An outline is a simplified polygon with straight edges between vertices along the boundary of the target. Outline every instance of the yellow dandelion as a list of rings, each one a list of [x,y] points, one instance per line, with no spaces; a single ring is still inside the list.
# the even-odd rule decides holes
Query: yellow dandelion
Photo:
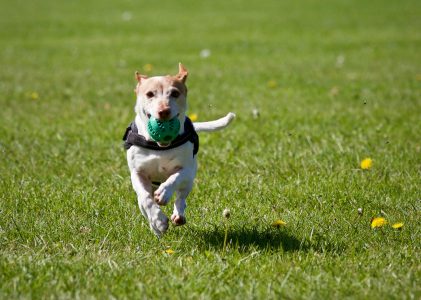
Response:
[[[33,91],[30,95],[30,97],[32,100],[36,100],[39,99],[39,94],[38,93],[34,91],[34,93]]]
[[[167,249],[164,251],[162,252],[170,255],[171,255],[175,253],[175,251],[171,249]]]
[[[367,170],[371,168],[373,164],[373,162],[371,158],[366,158],[362,160],[360,164],[361,169],[366,170]]]
[[[151,72],[153,69],[153,65],[149,63],[147,65],[146,63],[143,67],[143,71],[147,72]]]
[[[396,223],[392,225],[392,228],[397,229],[402,229],[404,225],[404,223],[402,222],[398,222],[400,223]]]
[[[188,114],[190,115],[188,116],[191,121],[194,122],[198,120],[198,115],[195,113],[190,113],[192,114]]]
[[[269,80],[267,84],[268,87],[271,88],[276,88],[277,86],[277,82],[274,80]]]
[[[387,220],[385,218],[381,217],[376,217],[371,220],[371,228],[376,228],[381,227],[387,224]]]
[[[279,219],[275,221],[271,224],[273,227],[277,227],[278,228],[282,226],[286,226],[287,224],[286,222],[280,219]]]

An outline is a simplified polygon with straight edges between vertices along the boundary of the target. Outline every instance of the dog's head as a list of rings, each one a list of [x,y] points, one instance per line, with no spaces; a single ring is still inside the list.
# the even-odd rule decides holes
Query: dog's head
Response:
[[[175,117],[179,118],[180,122],[184,123],[184,119],[187,106],[186,100],[187,98],[187,92],[186,81],[188,73],[184,66],[180,62],[178,74],[173,76],[169,75],[163,76],[148,77],[137,72],[135,76],[138,83],[135,90],[137,98],[135,109],[136,114],[146,123],[151,116],[159,120],[168,120]]]

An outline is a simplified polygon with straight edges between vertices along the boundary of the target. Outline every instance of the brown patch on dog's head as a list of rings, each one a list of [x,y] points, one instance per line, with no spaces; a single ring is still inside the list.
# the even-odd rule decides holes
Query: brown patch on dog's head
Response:
[[[166,77],[169,81],[171,85],[175,87],[179,92],[185,96],[187,96],[187,88],[186,83],[185,85],[187,79],[188,73],[187,69],[180,63],[179,64],[179,70],[178,74],[174,75],[175,76],[167,75]]]
[[[170,82],[170,85],[174,87],[182,94],[186,96],[187,96],[187,88],[184,82],[180,80],[177,76],[167,76]]]
[[[179,69],[178,73],[174,76],[169,75],[165,76],[172,82],[173,86],[174,86],[179,89],[182,94],[187,95],[187,88],[185,84],[188,76],[188,72],[186,68],[180,63],[179,64]],[[140,85],[149,77],[146,75],[140,74],[137,70],[135,73],[135,78],[138,83],[136,86],[135,90],[134,90],[137,95],[140,89]]]

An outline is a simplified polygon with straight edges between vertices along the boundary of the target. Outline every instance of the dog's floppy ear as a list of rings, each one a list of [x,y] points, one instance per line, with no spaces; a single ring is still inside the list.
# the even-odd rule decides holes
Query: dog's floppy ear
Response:
[[[138,82],[140,84],[142,79],[146,79],[149,78],[145,75],[140,74],[137,70],[135,73],[135,78]]]
[[[185,83],[186,79],[187,79],[188,73],[187,69],[180,63],[179,64],[179,70],[177,76],[176,74],[176,78],[184,83]]]

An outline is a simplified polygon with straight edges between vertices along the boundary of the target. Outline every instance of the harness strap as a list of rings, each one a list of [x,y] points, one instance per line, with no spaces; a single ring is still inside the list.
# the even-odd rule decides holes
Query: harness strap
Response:
[[[180,146],[184,144],[189,141],[193,143],[194,147],[193,152],[193,156],[197,155],[199,148],[199,138],[194,128],[192,121],[186,116],[184,124],[184,133],[180,135],[166,147],[161,147],[155,142],[146,140],[146,138],[138,133],[138,129],[134,121],[128,126],[123,137],[124,147],[127,151],[133,145],[152,150],[161,151],[172,149]]]

